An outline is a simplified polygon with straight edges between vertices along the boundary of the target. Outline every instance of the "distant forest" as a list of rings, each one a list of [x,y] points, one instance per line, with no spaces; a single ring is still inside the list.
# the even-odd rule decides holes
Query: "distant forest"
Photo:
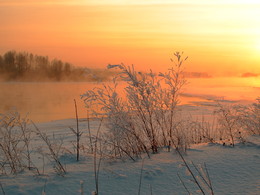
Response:
[[[111,71],[106,69],[92,69],[84,67],[77,67],[67,62],[62,61],[57,59],[49,60],[48,56],[35,55],[31,53],[24,52],[8,51],[4,55],[0,55],[0,81],[104,81],[109,80],[115,73]]]

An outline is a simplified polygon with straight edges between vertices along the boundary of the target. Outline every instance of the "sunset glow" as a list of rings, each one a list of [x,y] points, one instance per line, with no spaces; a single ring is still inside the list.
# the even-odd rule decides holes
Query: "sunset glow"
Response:
[[[166,0],[162,1],[156,0],[79,0],[75,1],[65,0],[47,1],[39,0],[35,1],[29,0],[20,1],[16,0],[1,0],[0,5],[0,40],[1,44],[0,49],[1,54],[9,50],[26,51],[42,55],[47,55],[53,58],[58,58],[80,66],[97,67],[103,68],[109,63],[116,63],[135,64],[138,68],[146,70],[151,68],[157,70],[170,66],[170,59],[173,51],[183,51],[190,57],[187,66],[188,71],[206,72],[212,75],[240,75],[246,72],[260,73],[260,25],[260,1],[246,0],[231,0],[225,1],[201,0],[196,2],[189,0]]]
[[[260,0],[0,0],[0,194],[57,194],[68,195],[75,194],[110,195],[155,194],[260,194],[260,62]]]

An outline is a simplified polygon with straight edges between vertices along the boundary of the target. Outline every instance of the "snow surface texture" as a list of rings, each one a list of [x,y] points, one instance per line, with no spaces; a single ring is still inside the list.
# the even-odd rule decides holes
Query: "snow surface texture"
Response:
[[[129,195],[138,194],[141,170],[143,161],[142,176],[140,194],[180,195],[187,194],[177,175],[178,173],[186,185],[193,194],[200,194],[197,187],[190,180],[191,178],[183,164],[182,160],[174,150],[168,152],[163,148],[159,153],[152,155],[150,160],[146,157],[142,160],[135,162],[128,160],[123,161],[109,160],[103,160],[100,167],[99,184],[99,194],[104,195]],[[197,165],[206,163],[208,169],[215,194],[228,195],[232,194],[239,195],[256,195],[260,194],[260,136],[252,136],[247,139],[247,144],[238,144],[234,148],[217,144],[201,144],[192,146],[184,156],[188,163],[192,162]],[[39,176],[29,171],[25,171],[16,175],[0,175],[0,181],[5,193],[14,195],[19,194],[44,194],[48,195],[61,194],[65,195],[82,194],[86,194],[90,195],[95,189],[95,183],[93,167],[93,158],[88,155],[80,154],[80,162],[76,162],[76,157],[75,152],[63,154],[60,159],[65,165],[67,173],[64,177],[58,175],[53,171],[52,164],[46,159],[43,167],[43,159],[39,157],[32,160],[38,166],[40,173],[45,173]],[[47,131],[50,135],[61,136],[64,138],[64,146],[73,148],[71,142],[75,137],[68,128],[69,126],[75,128],[75,119],[69,119],[45,123],[37,124],[39,129]],[[80,125],[80,129],[86,129],[86,122],[81,118]],[[39,139],[33,139],[32,144],[36,149],[39,145]],[[91,124],[91,129],[97,129],[98,122]],[[0,188],[0,194],[4,192]],[[87,134],[86,130],[83,134]]]

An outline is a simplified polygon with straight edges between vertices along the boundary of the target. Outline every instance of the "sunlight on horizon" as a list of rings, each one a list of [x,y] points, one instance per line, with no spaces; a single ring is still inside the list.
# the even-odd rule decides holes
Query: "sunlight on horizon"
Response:
[[[97,0],[99,1],[93,0],[73,0],[75,1],[67,0],[54,0],[56,1],[50,0],[22,0],[24,1],[16,0],[1,0],[0,4],[10,5],[25,4],[56,4],[77,5],[129,5],[140,4],[144,5],[159,4],[215,4],[213,5],[222,4],[260,4],[259,0],[217,0],[219,1],[211,0],[200,0],[195,2],[192,0]]]
[[[108,63],[115,64],[121,63],[134,64],[140,69],[147,70],[152,69],[159,71],[170,66],[169,60],[174,51],[183,51],[190,57],[187,66],[188,71],[207,72],[212,75],[238,75],[247,72],[260,73],[259,65],[260,61],[259,55],[260,45],[259,41],[260,33],[260,5],[258,1],[233,0],[225,1],[201,0],[196,2],[189,0],[166,0],[162,1],[156,0],[119,0],[82,0],[74,1],[68,0],[46,1],[40,0],[36,1],[28,0],[23,1],[13,0],[2,0],[0,4],[1,25],[0,30],[0,55],[9,50],[26,51],[41,55],[47,55],[53,58],[57,58],[73,63],[74,65],[104,68]]]

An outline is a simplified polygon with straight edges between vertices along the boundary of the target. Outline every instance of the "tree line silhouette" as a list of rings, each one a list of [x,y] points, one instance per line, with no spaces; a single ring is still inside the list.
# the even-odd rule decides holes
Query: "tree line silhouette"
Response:
[[[76,67],[69,63],[56,59],[50,60],[48,56],[33,55],[32,53],[24,52],[9,51],[4,54],[0,56],[0,80],[5,81],[101,81],[108,80],[113,73],[108,70],[92,69],[84,67]]]

